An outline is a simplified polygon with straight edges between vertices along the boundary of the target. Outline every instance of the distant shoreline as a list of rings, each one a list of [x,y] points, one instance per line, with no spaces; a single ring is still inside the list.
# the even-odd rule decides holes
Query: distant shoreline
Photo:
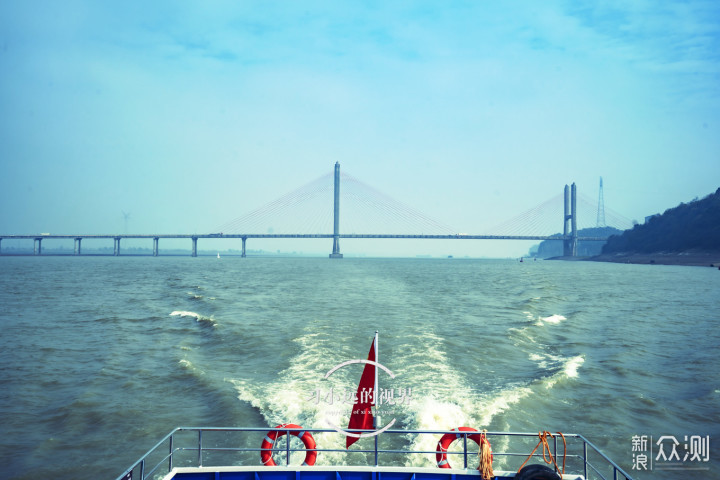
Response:
[[[634,264],[659,265],[703,266],[708,267],[720,268],[720,252],[669,252],[645,253],[623,252],[624,253],[603,254],[591,257],[554,257],[553,260],[571,260]]]

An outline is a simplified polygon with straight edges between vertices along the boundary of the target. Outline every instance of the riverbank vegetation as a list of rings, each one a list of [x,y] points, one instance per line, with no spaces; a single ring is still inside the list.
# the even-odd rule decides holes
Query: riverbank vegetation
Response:
[[[689,252],[693,251],[714,252],[720,252],[720,187],[716,192],[705,197],[681,204],[649,219],[646,223],[637,225],[632,229],[624,231],[621,235],[612,235],[602,249],[602,254],[609,254],[623,252],[645,253],[668,252]]]

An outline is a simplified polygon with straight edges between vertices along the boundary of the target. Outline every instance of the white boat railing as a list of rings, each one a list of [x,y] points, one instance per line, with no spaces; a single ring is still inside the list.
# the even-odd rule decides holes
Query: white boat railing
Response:
[[[244,467],[256,465],[264,469],[260,460],[261,443],[267,432],[298,432],[297,428],[178,427],[168,434],[115,480],[146,480],[161,477],[172,471],[174,467],[240,466]],[[436,450],[416,450],[378,447],[380,443],[393,445],[410,443],[412,437],[429,435],[434,436],[436,441],[444,434],[460,435],[463,441],[459,442],[460,451],[447,451],[448,459],[459,462],[458,456],[462,458],[463,469],[467,469],[470,458],[477,457],[477,447],[474,442],[468,443],[468,437],[480,433],[471,431],[429,430],[397,430],[384,430],[374,437],[374,448],[315,448],[319,460],[324,453],[343,452],[349,459],[360,454],[365,454],[365,463],[344,462],[345,466],[362,465],[388,466],[392,465],[412,467],[415,463],[405,461],[408,455],[430,455],[435,464]],[[551,453],[560,466],[565,460],[570,468],[565,473],[572,472],[586,479],[620,480],[633,478],[583,436],[578,434],[563,434],[567,444],[558,446],[559,435],[555,435],[551,444]],[[504,440],[509,448],[510,441],[523,444],[524,451],[498,451],[497,446],[492,448],[495,462],[512,463],[519,461],[514,470],[528,457],[538,440],[538,433],[498,432],[484,432],[491,444]],[[292,435],[284,435],[284,441],[279,437],[272,452],[284,454],[284,465],[290,466],[291,453],[306,451],[298,439],[298,446],[292,446]],[[338,445],[345,445],[345,436],[333,429],[302,428],[312,434],[335,434],[338,438]],[[533,456],[536,460],[543,461],[543,450],[539,447]],[[346,430],[355,433],[372,433],[374,430]],[[381,463],[381,458],[389,461]]]

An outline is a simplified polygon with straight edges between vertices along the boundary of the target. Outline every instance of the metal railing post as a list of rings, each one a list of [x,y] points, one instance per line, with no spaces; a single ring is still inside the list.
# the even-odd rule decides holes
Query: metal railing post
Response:
[[[144,458],[141,462],[140,467],[140,478],[141,480],[145,480],[145,460]]]
[[[466,470],[468,466],[467,451],[467,434],[464,434],[463,437],[463,446],[464,450],[463,454],[464,458],[464,467]]]
[[[202,429],[201,429],[199,430],[198,431],[198,467],[202,467]]]
[[[290,433],[288,430],[286,433],[286,466],[289,466],[290,456]]]
[[[583,438],[583,446],[584,466],[584,478],[588,479],[588,473],[587,469],[588,463],[588,458],[587,443]]]
[[[375,465],[377,468],[378,464],[378,439],[379,435],[375,435],[374,446],[374,451]]]
[[[169,451],[168,468],[168,472],[172,471],[173,465],[173,443],[174,435],[171,435],[169,439]]]

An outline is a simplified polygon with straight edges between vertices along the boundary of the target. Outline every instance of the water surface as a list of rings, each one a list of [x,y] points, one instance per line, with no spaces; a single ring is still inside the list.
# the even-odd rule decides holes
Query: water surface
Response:
[[[709,462],[683,465],[711,469],[690,472],[690,478],[720,478],[720,375],[718,317],[720,310],[720,272],[711,268],[650,266],[576,262],[440,259],[198,258],[180,257],[0,257],[0,426],[0,455],[4,478],[114,478],[175,426],[273,426],[287,421],[325,429],[327,416],[343,422],[341,401],[331,405],[317,396],[352,391],[362,369],[341,368],[330,383],[322,377],[332,367],[346,360],[366,357],[375,329],[380,331],[380,360],[397,378],[381,377],[381,387],[411,397],[391,410],[399,428],[446,429],[464,425],[496,431],[556,431],[582,433],[632,474],[632,436],[710,436]],[[678,473],[654,470],[637,478],[674,478]],[[412,458],[412,464],[432,466],[435,459],[428,455]],[[317,460],[326,463],[345,461],[343,456],[330,454]],[[320,445],[336,448],[337,439],[319,438]],[[435,450],[433,439],[415,447]]]

